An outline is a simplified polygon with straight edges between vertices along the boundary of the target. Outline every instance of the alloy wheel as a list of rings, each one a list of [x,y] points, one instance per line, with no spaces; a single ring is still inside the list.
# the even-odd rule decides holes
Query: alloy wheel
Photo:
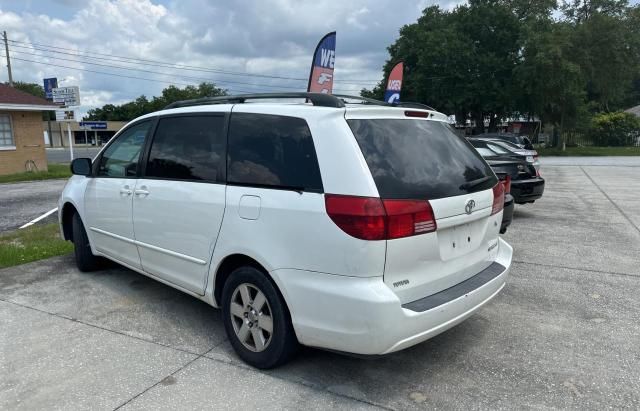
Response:
[[[260,352],[265,350],[271,341],[273,332],[273,324],[271,308],[263,292],[253,285],[248,283],[242,283],[236,287],[232,295],[229,310],[235,334],[241,343],[249,350],[255,352]]]

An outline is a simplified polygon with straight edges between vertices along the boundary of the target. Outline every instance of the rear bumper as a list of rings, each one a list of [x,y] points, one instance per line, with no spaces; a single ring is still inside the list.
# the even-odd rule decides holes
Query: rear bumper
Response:
[[[413,302],[402,304],[396,295],[384,283],[382,277],[363,278],[340,276],[291,269],[275,270],[272,275],[282,291],[291,313],[293,325],[299,341],[306,345],[362,355],[379,355],[398,351],[426,340],[460,323],[497,295],[504,286],[511,265],[512,249],[504,240],[500,239],[497,257],[492,265],[494,272],[487,273],[481,278],[477,275],[449,289]]]
[[[501,226],[500,233],[506,232],[507,227],[511,224],[513,217],[514,210],[515,206],[515,201],[513,197],[510,193],[505,194],[505,199]]]
[[[516,203],[525,203],[534,201],[542,197],[544,191],[545,181],[544,179],[540,177],[524,180],[512,180],[511,185],[511,190],[510,194],[514,197]]]

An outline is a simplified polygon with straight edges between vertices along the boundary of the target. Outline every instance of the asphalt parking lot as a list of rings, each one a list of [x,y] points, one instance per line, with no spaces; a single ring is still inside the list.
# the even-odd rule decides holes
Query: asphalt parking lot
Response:
[[[517,206],[513,224],[504,237],[514,248],[514,260],[508,284],[499,296],[470,319],[433,339],[402,352],[375,359],[359,359],[307,348],[290,364],[267,372],[251,369],[237,359],[226,339],[219,312],[203,303],[141,275],[116,267],[90,274],[78,273],[69,255],[0,271],[0,409],[157,409],[250,408],[273,409],[410,409],[437,408],[472,409],[571,408],[575,409],[640,408],[640,210],[637,206],[640,189],[640,164],[610,161],[607,166],[570,161],[556,165],[543,161],[542,175],[548,180],[544,197],[533,205]]]
[[[15,229],[57,207],[57,202],[61,192],[66,184],[66,180],[45,180],[39,181],[4,184],[0,184],[0,233],[6,231]],[[47,218],[47,221],[55,221],[55,214]]]
[[[49,163],[70,163],[70,152],[69,148],[46,148],[47,159]],[[96,156],[99,151],[102,147],[74,147],[74,158],[78,158],[85,157],[92,158]]]

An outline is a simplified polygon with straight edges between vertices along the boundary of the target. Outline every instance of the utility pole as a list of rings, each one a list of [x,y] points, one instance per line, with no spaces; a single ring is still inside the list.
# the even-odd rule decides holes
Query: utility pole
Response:
[[[13,81],[11,68],[10,57],[9,52],[7,35],[6,31],[3,31],[3,36],[5,48],[5,52],[7,60],[8,77],[9,83],[10,86],[13,87]]]

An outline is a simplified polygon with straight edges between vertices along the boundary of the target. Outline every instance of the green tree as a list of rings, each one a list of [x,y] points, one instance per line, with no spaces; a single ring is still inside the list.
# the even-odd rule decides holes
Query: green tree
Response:
[[[551,123],[558,128],[559,136],[563,136],[563,131],[569,128],[576,128],[584,118],[585,108],[585,80],[580,66],[570,59],[570,51],[573,47],[568,34],[572,27],[567,24],[556,24],[549,30],[540,32],[528,40],[523,49],[523,63],[517,68],[518,87],[522,95],[519,105],[527,111],[538,115],[545,122]]]
[[[177,101],[208,97],[222,96],[227,94],[226,90],[217,87],[212,83],[202,83],[197,86],[188,86],[181,88],[172,85],[162,90],[161,95],[153,97],[150,101],[145,95],[140,96],[133,101],[119,105],[107,104],[102,107],[89,110],[83,120],[90,120],[113,121],[128,121],[145,114],[163,109],[167,105]]]
[[[15,88],[22,91],[27,93],[41,98],[45,98],[45,92],[43,86],[35,83],[31,83],[16,81],[13,86]]]
[[[445,11],[436,6],[426,8],[416,23],[405,26],[400,30],[400,37],[388,48],[390,57],[384,68],[385,77],[389,72],[394,62],[400,59],[404,60],[406,69],[403,85],[402,101],[415,101],[433,106],[443,111],[455,113],[458,119],[466,119],[469,113],[476,121],[478,132],[483,128],[484,118],[490,117],[489,129],[495,129],[498,119],[514,110],[515,101],[512,88],[512,73],[518,62],[521,39],[520,33],[521,23],[508,4],[495,0],[471,0],[468,5],[462,5],[451,11]],[[362,95],[380,97],[385,87],[382,81],[372,90],[363,90]]]

